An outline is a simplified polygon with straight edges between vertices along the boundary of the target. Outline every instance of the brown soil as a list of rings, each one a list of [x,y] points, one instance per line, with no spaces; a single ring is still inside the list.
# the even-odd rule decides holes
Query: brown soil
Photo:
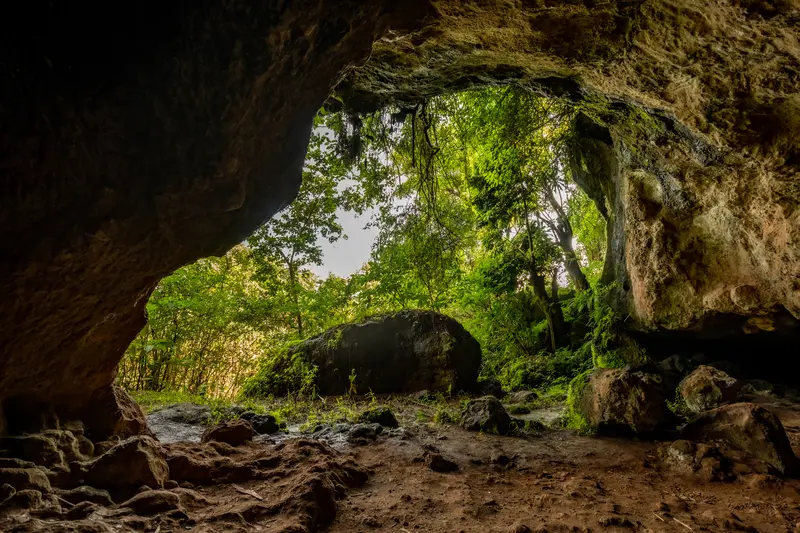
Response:
[[[360,446],[340,440],[331,445],[296,437],[275,445],[271,437],[235,448],[221,443],[165,445],[172,480],[165,490],[142,492],[126,505],[84,510],[77,507],[63,515],[19,509],[0,518],[0,530],[19,532],[79,532],[136,531],[165,533],[189,530],[200,532],[284,532],[325,531],[332,533],[382,531],[405,533],[421,532],[630,531],[654,532],[721,531],[800,532],[800,480],[782,479],[767,474],[764,469],[728,450],[730,482],[707,481],[702,474],[682,475],[670,469],[659,457],[663,442],[581,436],[566,430],[547,430],[536,436],[508,437],[468,432],[454,426],[408,424],[405,430]],[[773,399],[761,401],[782,419],[796,452],[800,452],[800,405]],[[459,470],[439,473],[430,469],[444,460],[454,461]],[[84,520],[74,520],[77,513],[86,513]]]
[[[729,483],[705,483],[693,476],[677,476],[661,466],[657,452],[659,443],[577,436],[570,432],[546,432],[541,438],[521,439],[467,433],[457,429],[447,429],[437,438],[434,434],[415,444],[401,446],[391,440],[356,451],[356,461],[376,471],[363,491],[348,495],[330,532],[379,531],[478,532],[551,531],[751,531],[774,532],[800,531],[800,481],[780,480],[764,474],[748,473]],[[461,466],[457,473],[441,474],[432,471],[417,459],[426,445],[434,448]],[[512,461],[505,466],[495,463],[502,454]],[[800,444],[800,436],[795,429],[794,445]]]

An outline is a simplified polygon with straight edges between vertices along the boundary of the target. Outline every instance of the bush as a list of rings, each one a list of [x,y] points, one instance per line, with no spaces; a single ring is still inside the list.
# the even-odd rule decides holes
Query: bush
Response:
[[[255,375],[247,379],[243,385],[240,396],[244,399],[254,399],[271,397],[286,396],[291,394],[310,395],[314,394],[317,371],[317,367],[304,360],[300,354],[289,355],[287,351],[283,351],[277,355],[263,359]]]

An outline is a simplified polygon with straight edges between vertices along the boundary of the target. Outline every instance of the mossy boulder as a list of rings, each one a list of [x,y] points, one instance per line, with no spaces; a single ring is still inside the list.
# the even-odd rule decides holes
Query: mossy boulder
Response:
[[[574,411],[573,416],[579,417],[589,429],[602,433],[625,433],[644,434],[651,433],[663,428],[673,417],[667,406],[665,393],[660,376],[638,371],[622,369],[598,369],[578,377],[571,385],[570,407]]]
[[[454,319],[432,311],[407,310],[391,314],[371,317],[359,322],[338,326],[298,344],[289,351],[287,362],[300,358],[316,368],[315,386],[321,395],[379,393],[408,393],[422,390],[452,392],[474,390],[481,362],[481,348],[477,341]],[[270,391],[274,394],[294,391]]]

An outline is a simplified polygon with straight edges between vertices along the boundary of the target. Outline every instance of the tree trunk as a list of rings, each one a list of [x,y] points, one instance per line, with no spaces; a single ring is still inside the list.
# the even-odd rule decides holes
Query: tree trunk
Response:
[[[590,288],[589,282],[582,271],[572,244],[573,232],[568,216],[556,199],[552,191],[548,191],[547,198],[552,207],[557,214],[557,218],[556,223],[550,225],[564,254],[564,263],[567,273],[578,291],[584,291]]]
[[[551,351],[555,353],[558,346],[563,345],[566,329],[563,313],[559,300],[552,301],[547,291],[544,278],[539,272],[534,250],[532,236],[532,227],[530,223],[530,215],[527,200],[527,191],[523,190],[522,196],[529,249],[529,279],[539,306],[545,315],[547,320],[550,336]]]
[[[297,273],[295,265],[290,263],[288,267],[290,279],[290,291],[294,309],[296,327],[299,338],[303,338],[303,321],[299,306],[299,300],[297,288]]]

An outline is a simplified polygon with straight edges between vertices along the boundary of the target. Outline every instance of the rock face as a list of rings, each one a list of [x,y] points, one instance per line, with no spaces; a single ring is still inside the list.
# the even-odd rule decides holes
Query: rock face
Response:
[[[701,414],[684,426],[681,430],[681,434],[685,439],[708,442],[721,441],[732,448],[740,450],[762,461],[782,473],[792,475],[797,474],[800,463],[792,450],[791,444],[779,419],[773,414],[764,408],[751,403],[738,403],[723,406]]]
[[[316,385],[321,395],[345,394],[351,390],[350,372],[356,373],[353,385],[358,393],[399,393],[426,390],[450,391],[471,390],[475,385],[481,361],[480,345],[458,322],[441,314],[429,311],[402,311],[389,315],[368,318],[359,323],[339,326],[299,344],[290,351],[290,356],[298,354],[317,367]]]
[[[511,427],[511,419],[504,407],[497,398],[490,396],[470,400],[463,410],[461,416],[461,426],[470,431],[480,431],[507,435]]]
[[[678,387],[678,391],[690,412],[697,413],[718,407],[722,405],[735,402],[742,388],[742,383],[722,371],[710,366],[701,365],[682,381]]]
[[[639,371],[631,371],[620,369],[598,369],[585,377],[583,383],[574,384],[576,397],[574,407],[585,419],[589,425],[601,432],[620,432],[649,433],[661,429],[672,417],[666,403],[666,398],[660,377]]]
[[[7,414],[20,404],[37,411],[55,406],[78,414],[92,411],[91,395],[109,384],[124,349],[144,324],[144,302],[162,276],[201,256],[225,252],[291,199],[297,190],[312,117],[336,85],[336,101],[355,111],[369,111],[389,103],[412,105],[429,96],[478,84],[516,81],[540,92],[571,99],[581,111],[573,160],[576,178],[607,216],[610,246],[604,278],[619,281],[615,301],[640,331],[716,329],[709,319],[724,318],[726,331],[796,330],[800,299],[795,277],[800,267],[799,120],[796,2],[691,1],[522,3],[488,0],[468,7],[454,0],[316,2],[168,4],[153,11],[139,6],[121,18],[83,5],[60,11],[56,4],[37,0],[27,3],[18,16],[3,19],[0,71],[9,82],[0,86],[0,166],[7,177],[0,190],[0,238],[5,246],[1,264],[0,399]]]

